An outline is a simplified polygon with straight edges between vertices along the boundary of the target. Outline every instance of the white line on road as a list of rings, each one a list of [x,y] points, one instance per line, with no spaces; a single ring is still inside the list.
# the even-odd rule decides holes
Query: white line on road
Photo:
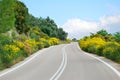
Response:
[[[67,55],[65,49],[68,45],[67,45],[62,48],[62,52],[63,58],[60,66],[57,71],[50,79],[51,80],[58,80],[58,79],[61,75],[66,67],[67,63]]]
[[[1,77],[17,69],[21,67],[29,62],[39,55],[42,54],[42,51],[47,50],[45,49],[41,51],[39,51],[37,52],[30,56],[32,56],[32,57],[25,61],[21,64],[15,67],[11,68],[7,71],[4,72],[0,74],[0,78]],[[50,49],[49,47],[48,49]]]
[[[99,58],[92,55],[85,52],[84,53],[89,56],[94,58],[103,63],[107,66],[112,70],[120,77],[120,72],[112,66],[106,62]],[[80,49],[81,50],[79,46],[80,45],[77,45],[78,49]]]

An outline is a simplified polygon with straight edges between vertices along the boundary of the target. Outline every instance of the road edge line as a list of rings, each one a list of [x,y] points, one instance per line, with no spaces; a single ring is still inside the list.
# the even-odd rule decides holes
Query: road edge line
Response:
[[[44,50],[52,48],[51,47],[41,50],[38,51],[32,55],[26,58],[27,60],[27,58],[29,59],[24,62],[24,61],[23,59],[23,63],[22,63],[19,65],[18,65],[15,67],[8,68],[8,71],[2,72],[1,71],[0,77],[1,77],[17,69],[21,67],[29,62],[39,55],[41,55]],[[30,57],[31,57],[31,58],[30,59]],[[16,65],[16,64],[15,63],[15,65]],[[13,64],[13,66],[14,66],[14,65]],[[4,71],[4,70],[3,69],[3,71]]]
[[[108,67],[114,72],[116,73],[119,78],[120,76],[120,72],[111,65],[103,60],[90,54],[86,52],[83,51],[84,53],[85,54],[96,59],[104,64]],[[79,44],[77,44],[78,49],[82,51],[79,46]]]

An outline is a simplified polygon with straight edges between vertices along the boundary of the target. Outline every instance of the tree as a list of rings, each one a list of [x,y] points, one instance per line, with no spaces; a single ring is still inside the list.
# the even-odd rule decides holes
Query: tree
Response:
[[[38,27],[41,23],[41,19],[43,18],[39,17],[41,18],[34,17],[34,16],[30,14],[29,17],[29,25],[32,27]]]
[[[14,28],[15,17],[13,16],[15,16],[14,11],[14,4],[15,0],[2,0],[0,3],[0,33],[4,33]]]
[[[42,32],[43,32],[49,36],[51,35],[52,31],[53,30],[49,27],[45,26],[41,26],[41,28],[40,28]]]
[[[77,41],[77,39],[75,38],[73,38],[72,41]]]
[[[65,30],[64,32],[62,28],[59,28],[58,31],[58,36],[57,37],[61,40],[65,40],[67,37],[68,33],[65,32]]]
[[[107,36],[108,34],[108,32],[107,31],[102,29],[103,30],[101,30],[96,33],[103,36]]]
[[[93,38],[94,37],[98,37],[105,40],[106,41],[114,41],[114,38],[112,34],[110,34],[105,30],[101,30],[96,33],[97,34],[91,33],[90,37]]]
[[[120,32],[118,32],[114,34],[115,40],[115,41],[120,42]]]
[[[28,35],[28,33],[30,29],[28,26],[29,22],[28,24],[29,19],[29,15],[28,10],[24,4],[25,3],[19,2],[21,1],[16,1],[15,10],[15,19],[16,17],[15,25],[17,32],[20,34],[24,33],[24,34]]]
[[[38,18],[34,17],[35,16],[30,15],[30,26],[41,28],[39,29],[50,37],[56,37],[62,40],[65,40],[67,37],[67,33],[61,28],[59,29],[54,21],[55,20],[52,20],[49,16],[46,18],[40,18],[42,17]]]

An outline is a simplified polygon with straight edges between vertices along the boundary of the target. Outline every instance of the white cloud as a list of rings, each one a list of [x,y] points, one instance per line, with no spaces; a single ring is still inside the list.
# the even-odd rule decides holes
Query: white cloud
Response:
[[[69,35],[67,35],[71,38],[75,38],[73,37],[79,38],[84,36],[84,34],[87,35],[89,35],[90,32],[94,32],[98,29],[97,24],[96,22],[91,22],[83,20],[77,19],[71,19],[69,20],[61,27],[64,28],[65,31],[69,33]]]
[[[113,33],[120,31],[120,15],[115,15],[111,16],[105,16],[100,18],[99,26],[104,29],[105,29],[110,32]]]
[[[100,19],[100,23],[103,25],[101,26],[106,26],[107,25],[120,23],[120,15],[115,15],[117,16],[105,16],[101,18]]]
[[[78,19],[69,19],[65,24],[61,26],[66,32],[68,32],[69,35],[67,36],[70,38],[78,38],[78,39],[82,37],[90,34],[90,32],[93,32],[94,33],[101,29],[103,29],[107,30],[107,31],[112,33],[120,31],[120,15],[116,15],[112,16],[105,16],[100,18],[99,22],[94,22]]]

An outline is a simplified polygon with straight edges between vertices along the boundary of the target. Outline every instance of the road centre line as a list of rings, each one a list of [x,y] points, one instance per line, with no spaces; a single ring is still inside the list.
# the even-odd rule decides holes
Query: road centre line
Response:
[[[60,66],[56,72],[50,79],[51,80],[58,80],[58,79],[62,74],[66,67],[67,63],[67,55],[65,49],[68,45],[67,45],[63,47],[62,50],[62,54],[63,58]]]

